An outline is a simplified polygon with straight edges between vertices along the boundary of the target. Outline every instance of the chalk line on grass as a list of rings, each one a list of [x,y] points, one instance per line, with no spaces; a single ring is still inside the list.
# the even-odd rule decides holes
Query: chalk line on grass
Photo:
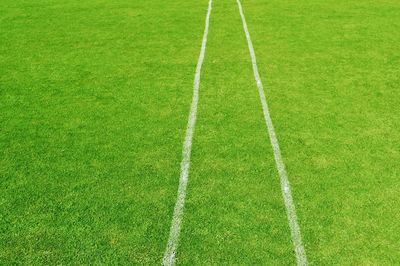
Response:
[[[183,145],[181,167],[179,184],[176,202],[173,215],[169,238],[163,259],[163,265],[174,265],[176,252],[178,245],[183,215],[183,210],[185,201],[186,189],[188,181],[192,143],[192,140],[195,126],[199,94],[199,89],[202,65],[204,60],[205,53],[208,33],[210,16],[212,7],[212,0],[209,0],[208,9],[205,22],[205,27],[203,36],[201,49],[196,69],[193,87],[193,92],[192,101],[185,138]]]
[[[275,159],[276,164],[280,179],[282,193],[287,213],[288,220],[296,256],[297,265],[307,265],[307,259],[306,254],[301,237],[300,228],[297,221],[297,217],[293,200],[290,189],[288,177],[286,172],[279,145],[270,114],[262,83],[257,66],[255,53],[248,29],[247,25],[240,0],[237,0],[237,2],[242,20],[243,26],[247,41],[252,63],[254,75],[257,85],[267,128]]]

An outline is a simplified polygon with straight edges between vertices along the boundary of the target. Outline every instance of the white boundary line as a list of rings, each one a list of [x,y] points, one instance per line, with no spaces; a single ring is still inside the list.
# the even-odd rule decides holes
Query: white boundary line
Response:
[[[293,243],[295,250],[297,265],[307,265],[306,253],[302,243],[300,229],[297,221],[297,217],[288,179],[281,153],[277,137],[273,125],[264,91],[264,90],[257,66],[255,53],[250,36],[240,0],[237,0],[237,2],[242,20],[243,26],[247,41],[252,63],[254,75],[257,85],[264,115],[265,120],[274,154],[276,164],[280,179],[282,193],[284,200]]]
[[[183,145],[181,169],[178,192],[171,225],[169,238],[163,258],[163,265],[174,265],[175,261],[175,256],[178,245],[183,215],[183,210],[185,201],[186,189],[188,181],[192,143],[192,140],[195,126],[199,94],[199,89],[201,73],[201,70],[205,54],[208,33],[210,16],[212,7],[212,0],[209,0],[208,10],[206,15],[205,28],[203,36],[201,49],[196,69],[193,87],[193,92],[192,101],[185,138]]]

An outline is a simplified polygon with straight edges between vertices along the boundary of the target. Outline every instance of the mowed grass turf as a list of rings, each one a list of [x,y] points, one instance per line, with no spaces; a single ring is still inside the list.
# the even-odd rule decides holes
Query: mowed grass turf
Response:
[[[400,93],[399,89],[400,79],[400,1],[262,1],[242,1],[262,77],[267,93],[274,122],[287,168],[309,262],[316,265],[394,265],[400,262],[399,244],[400,240],[400,163]]]
[[[201,43],[207,5],[205,1],[44,1],[7,1],[0,2],[0,152],[0,264],[97,264],[160,263],[167,241],[178,182],[182,146],[192,94],[193,76]]]
[[[269,142],[257,89],[240,16],[235,1],[214,1],[210,24],[206,57],[203,67],[198,116],[194,141],[190,178],[180,247],[178,251],[178,264],[192,265],[197,264],[262,264],[267,262],[273,264],[294,264],[295,260],[278,177],[271,148]]]
[[[0,7],[0,264],[160,264],[167,242],[178,185],[182,146],[191,100],[194,73],[200,49],[208,1],[130,1],[124,0],[102,1],[41,1],[3,0]],[[391,265],[400,262],[399,170],[400,148],[399,48],[400,4],[396,1],[291,1],[242,0],[243,6],[290,182],[309,263],[316,265]],[[295,264],[295,259],[277,173],[263,117],[248,50],[236,1],[214,1],[208,44],[203,67],[197,123],[194,136],[191,169],[177,260],[177,264]]]

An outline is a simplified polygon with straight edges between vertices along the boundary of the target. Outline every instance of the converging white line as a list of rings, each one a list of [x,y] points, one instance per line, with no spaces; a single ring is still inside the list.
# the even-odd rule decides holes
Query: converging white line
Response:
[[[185,201],[186,189],[188,181],[192,143],[192,140],[195,126],[199,94],[199,89],[202,65],[204,60],[205,53],[208,33],[210,16],[212,7],[212,0],[209,0],[208,10],[206,15],[205,28],[203,36],[201,49],[196,69],[193,87],[193,92],[192,101],[185,138],[183,146],[180,177],[176,203],[173,215],[169,238],[163,259],[163,265],[174,265],[176,252],[178,245],[183,214],[183,210]]]
[[[281,188],[284,200],[293,243],[294,245],[297,263],[300,266],[307,265],[306,253],[302,243],[300,229],[297,221],[297,217],[288,179],[281,153],[277,137],[273,125],[264,91],[264,90],[257,66],[255,53],[250,36],[240,0],[237,0],[237,2],[242,20],[243,26],[247,41],[252,63],[254,75],[257,85],[261,102],[265,120],[271,143],[272,146],[276,164],[280,178]]]

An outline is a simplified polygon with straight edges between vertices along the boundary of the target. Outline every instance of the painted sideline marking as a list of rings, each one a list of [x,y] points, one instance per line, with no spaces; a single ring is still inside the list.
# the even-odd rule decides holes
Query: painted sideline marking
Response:
[[[257,66],[255,53],[250,36],[240,0],[237,0],[237,2],[242,20],[243,26],[247,41],[252,63],[254,75],[257,85],[261,102],[265,120],[274,154],[276,164],[280,179],[282,193],[284,200],[293,243],[295,250],[297,265],[307,265],[306,253],[302,243],[300,229],[297,221],[297,217],[288,179],[281,153],[277,137],[273,125],[264,91],[264,90]]]
[[[212,7],[212,0],[209,0],[208,10],[207,12],[201,49],[196,69],[193,87],[193,92],[192,101],[185,138],[183,145],[181,169],[178,192],[171,225],[169,238],[163,259],[163,265],[174,265],[176,252],[178,245],[183,213],[187,183],[189,174],[191,150],[192,146],[192,140],[195,126],[198,102],[201,71],[202,66],[205,54],[208,33],[210,16]]]

